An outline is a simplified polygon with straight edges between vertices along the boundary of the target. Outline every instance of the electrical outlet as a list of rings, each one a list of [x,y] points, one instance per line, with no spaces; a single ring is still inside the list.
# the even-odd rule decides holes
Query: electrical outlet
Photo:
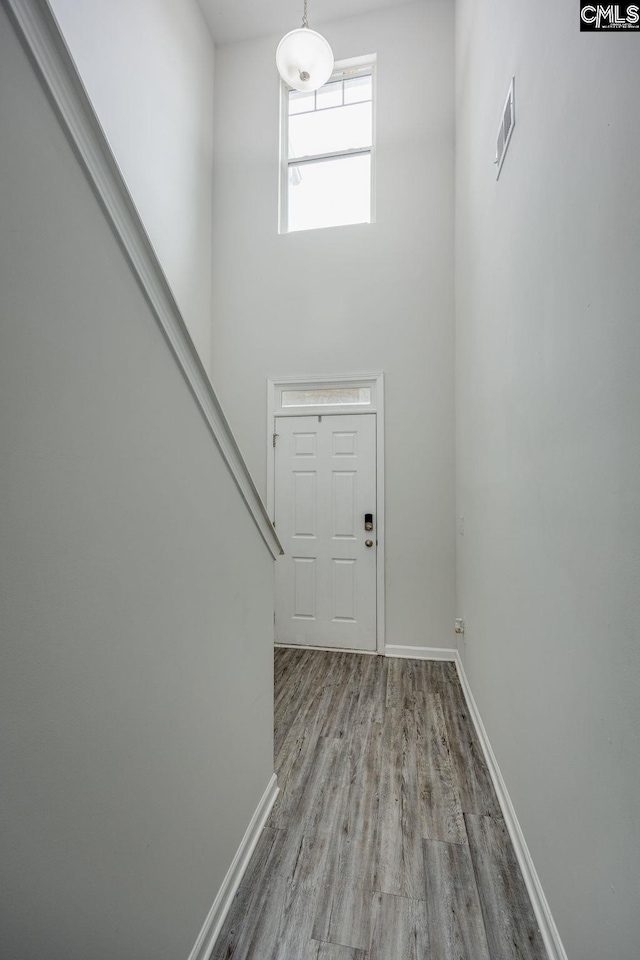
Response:
[[[456,618],[455,623],[455,633],[457,634],[464,635],[465,631],[465,624],[464,619],[460,618]]]

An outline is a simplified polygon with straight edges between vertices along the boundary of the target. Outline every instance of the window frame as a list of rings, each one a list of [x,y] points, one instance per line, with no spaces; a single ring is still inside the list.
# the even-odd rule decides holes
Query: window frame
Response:
[[[376,122],[377,84],[377,54],[372,54],[339,61],[334,64],[334,69],[327,83],[340,79],[350,79],[344,75],[348,70],[370,71],[372,82],[372,141],[370,147],[355,148],[319,154],[296,160],[290,160],[288,155],[289,143],[289,93],[291,89],[284,80],[280,80],[280,141],[278,233],[286,235],[293,233],[307,233],[321,229],[334,229],[338,227],[361,226],[376,223],[375,198],[376,194],[375,185],[377,126]],[[318,227],[292,231],[288,230],[289,166],[304,166],[321,161],[359,155],[370,155],[370,219],[357,224],[336,224],[329,227]]]

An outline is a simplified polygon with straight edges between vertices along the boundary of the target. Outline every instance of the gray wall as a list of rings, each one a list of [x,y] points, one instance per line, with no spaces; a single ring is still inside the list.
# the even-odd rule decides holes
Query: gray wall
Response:
[[[22,960],[174,960],[187,957],[272,772],[272,560],[249,515],[4,14],[0,8],[0,568],[0,729],[1,810],[0,954]]]
[[[640,954],[640,786],[639,501],[640,479],[640,221],[638,91],[640,84],[639,35],[580,35],[578,3],[513,4],[507,0],[459,0],[457,7],[457,403],[458,513],[464,516],[464,536],[458,536],[459,612],[468,626],[463,653],[469,679],[569,956],[575,960],[635,960]],[[516,128],[498,184],[492,161],[498,122],[511,76],[516,75]]]
[[[278,37],[216,48],[214,145],[213,378],[260,489],[266,491],[266,382],[268,377],[385,372],[385,389],[387,644],[453,647],[455,606],[453,315],[453,4],[446,0],[424,0],[322,25],[338,60],[377,52],[377,223],[278,235],[279,125],[279,82],[273,59]]]
[[[212,150],[214,46],[197,0],[49,0],[74,60],[183,314],[186,324],[207,370],[210,365],[211,333]]]

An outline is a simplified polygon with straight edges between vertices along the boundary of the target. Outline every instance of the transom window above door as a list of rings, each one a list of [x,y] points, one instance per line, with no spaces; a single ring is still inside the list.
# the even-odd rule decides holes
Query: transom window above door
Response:
[[[329,81],[316,91],[306,92],[293,90],[282,84],[282,115],[280,232],[285,233],[334,226],[373,222],[374,107],[375,57],[368,57],[339,63]]]
[[[382,378],[379,374],[370,378],[335,380],[293,380],[269,381],[270,415],[305,416],[312,414],[343,414],[373,412],[378,410],[382,395]]]
[[[371,405],[371,386],[358,386],[352,387],[346,386],[344,387],[306,388],[285,390],[281,391],[281,403],[283,408],[318,406],[341,406],[353,404],[360,405]]]

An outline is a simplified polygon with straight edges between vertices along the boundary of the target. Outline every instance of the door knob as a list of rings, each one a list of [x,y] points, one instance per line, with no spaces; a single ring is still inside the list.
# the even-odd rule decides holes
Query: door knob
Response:
[[[365,542],[365,546],[369,548],[373,546],[373,541],[369,539],[368,538]]]

